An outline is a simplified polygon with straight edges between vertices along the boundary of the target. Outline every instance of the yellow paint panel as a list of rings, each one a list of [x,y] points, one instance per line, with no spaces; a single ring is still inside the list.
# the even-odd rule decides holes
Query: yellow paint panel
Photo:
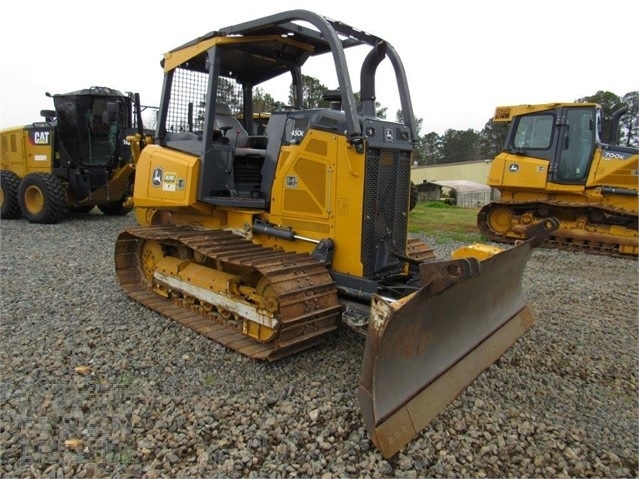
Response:
[[[301,145],[292,151],[300,154],[291,154],[281,163],[282,193],[281,211],[283,215],[289,215],[297,217],[324,219],[328,218],[330,206],[330,199],[328,195],[331,180],[331,161],[336,156],[334,135],[324,134],[310,131],[306,136]]]
[[[32,144],[29,139],[29,133],[23,128],[15,128],[6,130],[0,132],[0,164],[2,169],[12,171],[21,177],[34,172],[50,172],[52,167],[54,135],[53,131],[39,132],[35,132],[39,135],[44,135],[40,144]],[[40,137],[35,139],[38,141]]]
[[[509,155],[504,159],[503,166],[503,186],[507,187],[512,186],[524,186],[528,188],[545,188],[547,182],[549,161],[513,155]]]
[[[597,184],[612,185],[632,189],[637,189],[639,184],[639,155],[610,151],[601,152],[603,150],[597,149],[595,157],[595,162],[597,166],[595,176],[593,181]]]
[[[182,207],[191,205],[196,202],[197,188],[199,177],[199,157],[197,157],[180,152],[162,148],[154,145],[149,145],[143,150],[137,165],[134,196],[134,202],[136,206],[147,207]]]

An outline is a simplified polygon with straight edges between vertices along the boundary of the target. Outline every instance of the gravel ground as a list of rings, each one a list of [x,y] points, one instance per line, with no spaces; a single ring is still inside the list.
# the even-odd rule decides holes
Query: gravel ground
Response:
[[[113,247],[119,231],[135,223],[133,216],[112,219],[95,212],[54,225],[33,225],[23,220],[1,222],[0,265],[0,477],[174,477],[321,477],[637,477],[639,449],[637,375],[639,283],[637,261],[536,249],[524,275],[524,291],[537,324],[454,401],[412,442],[390,460],[383,459],[369,441],[360,416],[355,394],[363,348],[361,337],[342,329],[319,347],[270,365],[246,359],[129,300],[121,291],[114,274]],[[431,243],[443,258],[450,247]]]

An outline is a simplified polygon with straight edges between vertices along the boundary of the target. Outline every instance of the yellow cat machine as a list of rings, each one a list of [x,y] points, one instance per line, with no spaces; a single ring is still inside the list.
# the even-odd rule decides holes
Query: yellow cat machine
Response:
[[[0,215],[2,219],[24,218],[34,223],[56,223],[70,211],[88,211],[96,205],[105,215],[126,215],[132,207],[125,204],[132,194],[134,169],[131,149],[126,140],[127,136],[141,133],[141,115],[137,117],[139,128],[134,127],[134,105],[140,106],[138,95],[125,94],[107,87],[93,87],[64,94],[47,95],[53,99],[55,110],[42,110],[43,121],[20,127],[0,131]]]
[[[549,104],[498,107],[493,118],[494,122],[510,122],[504,149],[493,161],[487,183],[499,191],[501,197],[479,210],[477,221],[480,231],[489,239],[500,242],[514,242],[524,239],[528,227],[543,222],[549,217],[556,217],[561,225],[544,241],[544,246],[615,256],[637,257],[639,250],[638,225],[639,203],[639,152],[638,148],[616,145],[619,120],[626,110],[621,109],[612,114],[609,141],[602,142],[602,111],[599,105],[592,103],[553,103]]]
[[[154,143],[143,148],[137,166],[133,199],[139,225],[120,232],[115,247],[115,270],[123,290],[134,300],[244,355],[271,361],[310,348],[344,323],[366,336],[358,396],[364,421],[373,442],[387,458],[399,451],[472,381],[506,351],[534,321],[521,295],[521,277],[533,246],[557,226],[552,219],[528,232],[530,239],[504,250],[481,245],[468,246],[448,260],[435,260],[432,248],[408,235],[410,172],[417,134],[404,67],[392,45],[371,34],[305,10],[293,10],[213,31],[163,55],[164,82]],[[253,135],[251,122],[241,126],[236,115],[251,120],[253,87],[286,74],[295,92],[296,104],[271,114],[264,136]],[[302,69],[307,60],[323,55],[335,73],[339,88],[325,95],[331,108],[302,109]],[[385,58],[395,71],[404,124],[375,117],[375,72]],[[360,72],[361,102],[357,105],[348,71],[345,49],[364,49]],[[221,84],[227,92],[229,84],[237,84],[242,98],[230,106],[220,101]]]

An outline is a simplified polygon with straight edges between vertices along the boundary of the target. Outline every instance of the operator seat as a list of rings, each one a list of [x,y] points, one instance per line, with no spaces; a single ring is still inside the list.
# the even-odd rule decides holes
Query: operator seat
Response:
[[[225,131],[222,129],[229,128],[225,135],[229,140],[229,144],[237,148],[243,148],[247,146],[249,135],[237,119],[232,113],[230,108],[227,104],[216,102],[214,130]]]
[[[235,156],[257,156],[264,157],[266,144],[266,136],[250,136],[241,124],[237,118],[233,115],[229,106],[223,103],[217,102],[216,106],[214,126],[214,130],[223,131],[227,129],[225,135],[228,139],[229,144],[235,148]]]

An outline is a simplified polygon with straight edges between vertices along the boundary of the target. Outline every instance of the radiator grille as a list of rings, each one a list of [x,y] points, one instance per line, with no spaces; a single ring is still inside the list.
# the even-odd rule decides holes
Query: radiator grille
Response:
[[[410,185],[410,152],[384,149],[368,149],[366,161],[366,176],[364,196],[364,207],[362,249],[362,258],[365,277],[371,278],[384,274],[400,271],[404,265],[390,253],[396,250],[404,254],[407,237],[408,215],[408,204]]]

